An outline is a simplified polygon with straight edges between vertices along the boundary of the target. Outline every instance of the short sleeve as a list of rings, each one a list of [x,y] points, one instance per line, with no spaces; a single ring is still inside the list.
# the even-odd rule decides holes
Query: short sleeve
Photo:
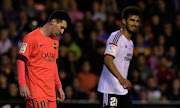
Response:
[[[31,35],[26,35],[23,39],[21,47],[19,51],[19,55],[20,54],[24,56],[28,59],[29,59],[31,53],[32,53],[34,46],[34,40]]]
[[[117,45],[110,43],[108,43],[106,47],[105,53],[103,54],[108,55],[112,55],[110,56],[116,57],[117,50],[116,52],[117,48]]]
[[[117,52],[118,42],[122,34],[120,31],[118,31],[113,33],[112,33],[108,39],[108,40],[106,44],[106,49],[104,54],[106,55],[110,55],[114,57],[116,57]]]

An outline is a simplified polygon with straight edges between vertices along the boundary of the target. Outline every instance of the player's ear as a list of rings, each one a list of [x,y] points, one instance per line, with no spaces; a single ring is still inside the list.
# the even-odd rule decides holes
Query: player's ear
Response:
[[[123,17],[122,22],[125,26],[126,23],[126,19],[124,18]]]
[[[52,25],[56,23],[57,23],[56,19],[53,19],[50,21],[51,25]]]

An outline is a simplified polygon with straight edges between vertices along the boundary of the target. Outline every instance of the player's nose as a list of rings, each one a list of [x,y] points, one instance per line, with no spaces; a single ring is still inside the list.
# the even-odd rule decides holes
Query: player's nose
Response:
[[[139,24],[139,22],[135,21],[134,25],[137,27]]]
[[[64,33],[64,29],[63,28],[60,32],[62,35]]]

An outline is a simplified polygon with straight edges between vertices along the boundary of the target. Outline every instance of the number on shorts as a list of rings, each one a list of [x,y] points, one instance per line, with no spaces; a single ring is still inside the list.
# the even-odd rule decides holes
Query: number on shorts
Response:
[[[40,102],[36,101],[37,107],[39,108],[39,103]]]
[[[46,108],[45,101],[43,100],[40,101],[41,104],[41,108]],[[36,101],[37,107],[39,108],[39,103],[40,102]]]
[[[110,106],[115,107],[117,107],[117,102],[118,102],[116,97],[111,97],[110,100]]]

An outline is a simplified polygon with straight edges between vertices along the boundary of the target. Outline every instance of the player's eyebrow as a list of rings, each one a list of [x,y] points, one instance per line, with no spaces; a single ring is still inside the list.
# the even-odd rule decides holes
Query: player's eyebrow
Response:
[[[139,21],[141,20],[136,20],[132,18],[129,19],[132,21],[140,22]]]
[[[129,20],[134,21],[136,20],[132,18]]]

